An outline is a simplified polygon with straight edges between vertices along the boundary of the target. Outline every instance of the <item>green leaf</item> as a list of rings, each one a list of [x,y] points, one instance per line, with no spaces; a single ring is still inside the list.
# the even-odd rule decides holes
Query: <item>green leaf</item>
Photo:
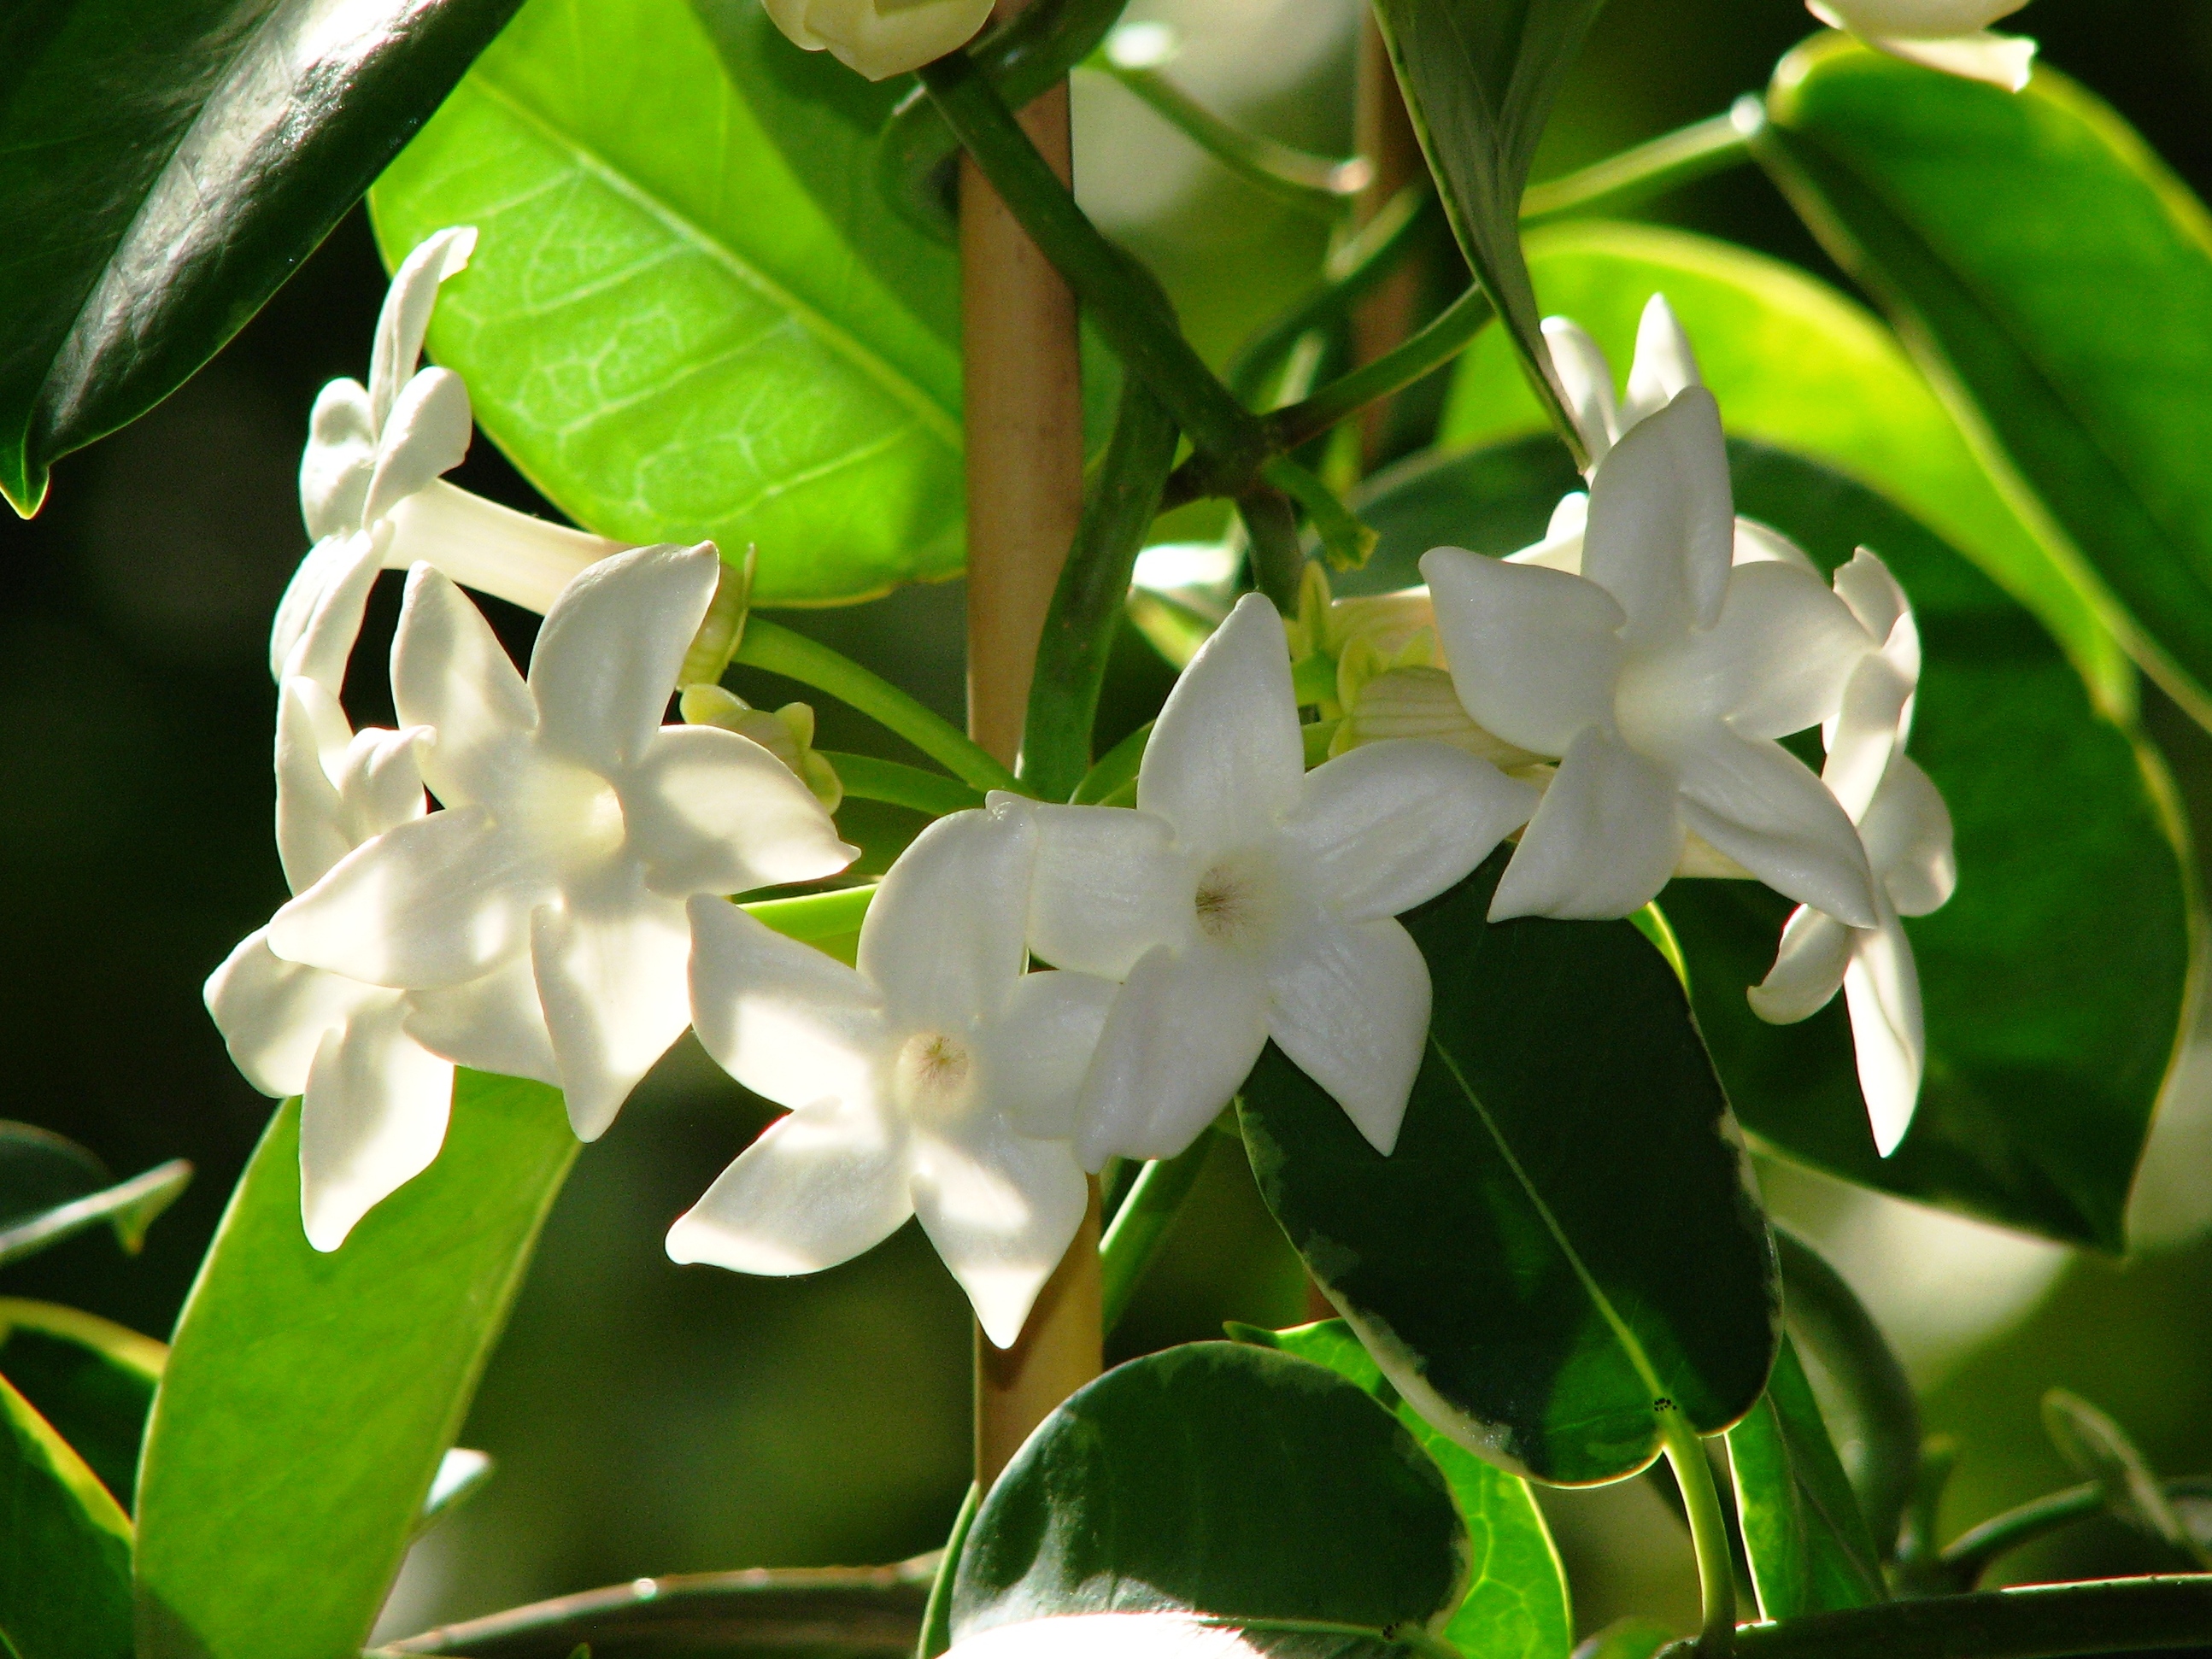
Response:
[[[1790,904],[1751,882],[1682,881],[1669,885],[1662,905],[1687,953],[1699,1026],[1744,1125],[1784,1152],[1859,1183],[2069,1242],[2122,1249],[2126,1196],[2178,1038],[2190,972],[2193,902],[2164,765],[2130,728],[2100,717],[2063,654],[2033,620],[1972,564],[1888,501],[1821,465],[1737,440],[1729,446],[1738,511],[1782,529],[1828,569],[1865,544],[1887,561],[1917,610],[1925,658],[1911,751],[1944,793],[1956,826],[1960,889],[1947,908],[1906,924],[1918,963],[1927,1024],[1928,1069],[1912,1132],[1890,1159],[1876,1154],[1859,1093],[1843,999],[1802,1024],[1773,1028],[1753,1017],[1743,992],[1768,971]],[[1579,483],[1556,445],[1538,437],[1459,455],[1427,456],[1378,477],[1360,508],[1382,538],[1367,575],[1383,586],[1415,580],[1419,553],[1444,541],[1501,555],[1536,539],[1561,493]]]
[[[2212,1552],[2197,1540],[2182,1521],[2161,1483],[2130,1437],[2109,1415],[2068,1390],[2053,1388],[2043,1396],[2042,1413],[2046,1430],[2055,1446],[2075,1470],[2100,1487],[2107,1510],[2133,1527],[2165,1543],[2203,1571],[2212,1571]]]
[[[1450,892],[1403,919],[1428,963],[1435,992],[1430,1046],[1393,1156],[1376,1154],[1333,1100],[1270,1044],[1246,1085],[1241,1115],[1262,1195],[1315,1275],[1397,1389],[1443,1432],[1503,1467],[1561,1485],[1613,1480],[1644,1467],[1662,1446],[1656,1401],[1672,1400],[1702,1433],[1734,1423],[1758,1400],[1773,1349],[1778,1291],[1765,1221],[1751,1194],[1739,1134],[1673,969],[1631,922],[1486,921],[1503,853]]]
[[[172,1160],[119,1184],[90,1152],[51,1132],[26,1124],[0,1121],[0,1267],[21,1260],[102,1223],[112,1226],[125,1252],[135,1255],[142,1247],[148,1227],[185,1189],[194,1172],[188,1161]]]
[[[460,1072],[447,1142],[436,1163],[370,1212],[340,1250],[325,1255],[308,1247],[300,1221],[298,1103],[278,1110],[234,1195],[183,1313],[149,1428],[139,1491],[137,1589],[141,1659],[323,1659],[358,1650],[377,1613],[520,1279],[541,1224],[577,1151],[557,1093],[538,1085]]]
[[[1404,1401],[1344,1322],[1334,1320],[1281,1332],[1232,1325],[1233,1339],[1278,1349],[1331,1369],[1379,1399],[1442,1470],[1469,1536],[1475,1572],[1463,1600],[1444,1630],[1445,1638],[1471,1659],[1565,1659],[1573,1644],[1568,1586],[1551,1535],[1527,1483],[1493,1467],[1438,1431]]]
[[[1518,215],[1531,164],[1560,84],[1604,0],[1377,0],[1376,7],[1401,85],[1462,252],[1498,312],[1533,386],[1554,406],[1554,420],[1564,434],[1574,430],[1553,392],[1536,302],[1521,245]]]
[[[482,234],[469,270],[445,287],[428,338],[434,355],[465,377],[479,422],[547,496],[589,529],[633,542],[714,538],[732,558],[757,543],[756,605],[848,602],[960,569],[962,480],[955,256],[906,222],[870,183],[871,143],[901,88],[871,86],[824,54],[799,52],[750,0],[532,0],[374,189],[371,203],[380,245],[392,262],[441,226],[471,222]]]
[[[1037,1429],[988,1494],[964,1544],[954,1589],[951,1627],[956,1642],[992,1627],[1060,1614],[1187,1609],[1229,1619],[1319,1621],[1373,1629],[1439,1626],[1458,1601],[1468,1575],[1468,1540],[1441,1474],[1407,1433],[1364,1391],[1325,1369],[1281,1353],[1224,1342],[1183,1346],[1126,1364],[1077,1392]]]
[[[0,216],[11,228],[0,280],[0,489],[26,516],[39,507],[52,461],[138,417],[197,371],[253,315],[359,197],[515,10],[516,0],[368,0],[340,11],[302,0],[198,0],[154,6],[133,0],[40,0],[0,21]]]
[[[1887,1599],[1876,1550],[1794,1347],[1784,1336],[1763,1398],[1750,1415],[1729,1431],[1728,1443],[1741,1529],[1762,1619],[1776,1622],[1812,1613],[1868,1605]]]
[[[2039,617],[2063,644],[2108,711],[2130,715],[2136,698],[2133,667],[2076,581],[2000,492],[1959,427],[1890,330],[1860,305],[1795,267],[1723,241],[1653,226],[1588,221],[1537,230],[1527,245],[1536,289],[1547,313],[1571,316],[1605,348],[1619,376],[1627,374],[1642,310],[1653,293],[1663,293],[1694,343],[1704,379],[1717,398],[1729,433],[1812,458],[1887,495],[1945,538]],[[1443,450],[1490,444],[1546,429],[1546,419],[1500,335],[1485,334],[1468,351],[1456,372],[1437,446]]]
[[[938,1659],[952,1644],[951,1624],[953,1588],[961,1556],[981,1502],[982,1490],[980,1482],[971,1482],[956,1516],[933,1577],[915,1647],[916,1659]]]
[[[2020,504],[2101,593],[2109,620],[2147,670],[2203,722],[2212,717],[2212,484],[2202,463],[2212,431],[2212,217],[2110,106],[2047,67],[2020,94],[1913,68],[1831,35],[1790,55],[1777,70],[1767,125],[1753,149],[1831,254],[1876,298]]]
[[[127,1510],[133,1504],[141,1442],[167,1351],[162,1344],[95,1316],[45,1302],[0,1298],[0,1373],[21,1393],[92,1469],[119,1505]]]
[[[1574,1650],[1573,1659],[1652,1659],[1660,1650],[1680,1638],[1680,1633],[1639,1615],[1620,1619],[1589,1638]]]
[[[131,1591],[131,1523],[87,1465],[15,1389],[0,1378],[0,1646],[14,1659],[130,1659],[133,1650]]]

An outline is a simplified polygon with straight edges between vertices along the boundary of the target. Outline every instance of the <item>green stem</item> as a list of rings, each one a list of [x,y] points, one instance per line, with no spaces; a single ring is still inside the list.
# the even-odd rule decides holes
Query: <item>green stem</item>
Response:
[[[1127,368],[1146,380],[1185,434],[1231,477],[1248,477],[1261,459],[1266,442],[1257,422],[1213,375],[1183,336],[1155,281],[1098,232],[1036,149],[986,76],[965,55],[956,53],[922,68],[923,83],[974,160],[1036,245],[1059,271]]]
[[[1401,390],[1451,360],[1469,344],[1494,316],[1493,307],[1480,287],[1472,287],[1426,326],[1393,350],[1326,386],[1307,398],[1268,416],[1265,422],[1270,448],[1279,453],[1297,448],[1370,404]]]
[[[1667,1401],[1657,1410],[1666,1452],[1686,1510],[1698,1569],[1703,1609],[1703,1626],[1694,1649],[1698,1659],[1726,1659],[1735,1640],[1735,1577],[1727,1520],[1703,1443],[1678,1407]]]
[[[1318,155],[1240,129],[1213,113],[1152,67],[1125,66],[1112,60],[1111,47],[1088,65],[1110,76],[1163,118],[1235,173],[1271,195],[1297,208],[1334,215],[1342,210],[1372,177],[1372,166],[1363,158],[1344,160]]]
[[[1366,562],[1378,540],[1377,532],[1357,519],[1321,478],[1285,455],[1273,458],[1261,469],[1261,477],[1302,507],[1318,537],[1330,568],[1340,571],[1361,568]]]
[[[2095,1483],[2087,1483],[2042,1497],[1980,1522],[1942,1549],[1938,1560],[1961,1589],[1970,1589],[1996,1559],[2068,1525],[2106,1512],[2105,1488]],[[2169,1498],[2212,1498],[2212,1480],[2200,1477],[2166,1480],[2161,1486]]]
[[[1736,1634],[1739,1659],[2063,1659],[2067,1656],[2201,1647],[2212,1628],[2212,1574],[2172,1576],[2029,1586],[1972,1595],[1899,1601],[1747,1627]],[[1661,1659],[1687,1659],[1698,1650],[1688,1643],[1662,1650]]]
[[[901,806],[933,817],[942,817],[984,805],[984,793],[955,779],[878,757],[817,750],[837,773],[847,796]]]
[[[1520,217],[1524,228],[1565,216],[1613,209],[1748,161],[1750,138],[1765,119],[1759,99],[1747,94],[1730,111],[1644,143],[1563,177],[1530,186],[1523,195]]]
[[[1295,616],[1305,558],[1291,501],[1278,489],[1263,483],[1238,495],[1236,505],[1249,537],[1253,586],[1273,602],[1279,613],[1287,618]]]
[[[1216,1139],[1210,1129],[1176,1158],[1146,1163],[1103,1236],[1100,1246],[1103,1283],[1103,1328],[1109,1336],[1119,1322],[1187,1197],[1194,1187]]]
[[[835,696],[879,722],[979,791],[1021,788],[1015,777],[986,751],[914,697],[840,653],[795,631],[755,614],[750,617],[732,661],[781,675]]]
[[[1133,798],[1135,781],[1154,722],[1148,720],[1120,741],[1094,765],[1072,793],[1071,799],[1077,804],[1108,804],[1125,792]]]
[[[1144,381],[1133,374],[1124,380],[1114,434],[1084,502],[1082,515],[1044,623],[1026,713],[1020,768],[1022,778],[1045,800],[1064,800],[1071,796],[1090,769],[1092,732],[1111,642],[1129,590],[1135,560],[1158,509],[1161,490],[1175,457],[1178,433],[1165,410]]]
[[[803,943],[812,944],[852,935],[859,931],[877,889],[872,884],[791,897],[751,902],[739,907],[775,932]]]
[[[931,1585],[915,1651],[915,1659],[937,1659],[952,1645],[951,1628],[952,1592],[959,1559],[984,1495],[981,1482],[971,1482],[940,1555]]]

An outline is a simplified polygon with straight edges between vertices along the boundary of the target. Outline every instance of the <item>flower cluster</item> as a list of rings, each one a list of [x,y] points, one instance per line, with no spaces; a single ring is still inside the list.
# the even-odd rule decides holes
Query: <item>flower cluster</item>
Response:
[[[1289,627],[1264,598],[1245,595],[1196,651],[1154,722],[1129,806],[1046,804],[1008,793],[938,821],[909,846],[872,895],[852,966],[774,932],[732,898],[836,875],[854,856],[831,820],[838,788],[801,705],[769,714],[688,677],[716,619],[724,565],[712,544],[607,550],[489,507],[412,514],[464,450],[469,406],[457,378],[414,366],[437,284],[467,258],[469,231],[428,240],[394,278],[370,383],[325,389],[301,477],[313,547],[278,617],[278,843],[294,896],[209,981],[209,1004],[243,1071],[270,1094],[302,1093],[302,1206],[310,1241],[325,1249],[437,1154],[458,1064],[558,1085],[580,1138],[603,1133],[638,1080],[688,1025],[734,1079],[788,1109],[671,1230],[671,1256],[769,1274],[826,1268],[918,1218],[999,1344],[1011,1345],[1086,1209],[1086,1176],[1115,1158],[1171,1158],[1206,1131],[1270,1041],[1334,1097],[1378,1153],[1391,1154],[1427,1038],[1431,977],[1398,915],[1452,887],[1516,831],[1492,917],[1629,915],[1678,872],[1753,876],[1801,903],[1753,1005],[1767,1019],[1801,1019],[1844,990],[1878,1139],[1888,1152],[1909,1120],[1921,1068],[1918,999],[1899,919],[1943,902],[1953,880],[1942,799],[1904,754],[1920,663],[1910,606],[1882,564],[1863,551],[1829,584],[1781,537],[1734,517],[1717,409],[1664,301],[1650,307],[1624,401],[1597,347],[1569,323],[1547,328],[1594,463],[1542,544],[1504,561],[1439,548],[1423,560],[1427,591],[1334,602],[1316,574]],[[404,546],[413,560],[390,664],[398,730],[353,732],[338,701],[369,582]],[[448,572],[545,597],[526,678]],[[1817,726],[1828,757],[1819,777],[1778,740]]]

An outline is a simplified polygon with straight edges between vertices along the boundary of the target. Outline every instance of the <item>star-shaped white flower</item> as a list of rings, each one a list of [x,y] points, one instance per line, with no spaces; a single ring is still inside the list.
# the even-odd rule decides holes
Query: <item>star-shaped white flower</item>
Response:
[[[488,1047],[524,1041],[530,1012],[501,994],[499,970],[527,961],[575,1132],[587,1140],[603,1133],[636,1082],[684,1028],[690,932],[683,900],[832,875],[856,856],[806,787],[758,744],[710,726],[662,726],[678,667],[714,592],[720,566],[712,545],[636,549],[593,565],[556,600],[538,635],[526,684],[481,616],[449,580],[425,565],[411,571],[392,661],[395,702],[403,722],[435,730],[422,754],[422,777],[447,810],[392,830],[349,854],[274,919],[269,941],[278,955],[389,988],[447,993],[447,1024],[459,1038]]]
[[[741,1084],[792,1109],[734,1162],[668,1234],[671,1258],[779,1276],[824,1269],[866,1251],[915,1215],[970,1299],[988,1336],[1002,1348],[1016,1340],[1038,1292],[1066,1252],[1088,1205],[1087,1184],[1066,1138],[1080,1082],[1116,988],[1077,973],[1024,973],[1025,923],[1036,830],[1028,812],[1012,804],[953,814],[925,830],[884,878],[862,926],[855,969],[781,935],[719,898],[693,900],[692,1015],[702,1045]]]
[[[2027,0],[1807,0],[1808,9],[1823,22],[1851,33],[1877,51],[1930,68],[2017,92],[2028,84],[2038,46],[2034,40],[1990,33],[1986,26],[2021,10]]]
[[[1772,888],[1861,926],[1873,925],[1874,896],[1865,855],[1849,818],[1811,771],[1773,740],[1827,719],[1869,644],[1848,609],[1815,578],[1778,559],[1734,565],[1735,520],[1718,410],[1709,392],[1693,385],[1626,433],[1595,471],[1578,574],[1443,548],[1422,559],[1455,690],[1472,719],[1507,742],[1561,763],[1495,894],[1492,917],[1607,918],[1629,915],[1653,898],[1675,868],[1692,831]]]
[[[1858,1074],[1878,1152],[1887,1158],[1903,1139],[1915,1111],[1924,1066],[1925,1044],[1917,969],[1899,917],[1928,915],[1947,902],[1957,884],[1952,823],[1940,792],[1905,752],[1921,662],[1917,626],[1902,590],[1877,556],[1863,549],[1836,576],[1836,587],[1871,638],[1882,642],[1854,675],[1838,715],[1829,723],[1823,781],[1859,828],[1875,880],[1875,925],[1855,928],[1812,907],[1801,906],[1787,922],[1776,960],[1765,981],[1747,994],[1755,1013],[1772,1024],[1790,1024],[1812,1016],[1843,989],[1851,1020]]]
[[[1109,1156],[1169,1158],[1188,1146],[1239,1088],[1269,1037],[1337,1100],[1374,1146],[1392,1150],[1425,1041],[1431,991],[1425,962],[1395,916],[1461,881],[1534,806],[1534,789],[1443,743],[1370,744],[1306,773],[1283,623],[1266,599],[1247,594],[1186,668],[1159,715],[1140,765],[1136,809],[1036,805],[1039,850],[1030,921],[1031,948],[1051,964],[1124,981],[1085,1083],[1077,1129],[1077,1154],[1094,1170]]]

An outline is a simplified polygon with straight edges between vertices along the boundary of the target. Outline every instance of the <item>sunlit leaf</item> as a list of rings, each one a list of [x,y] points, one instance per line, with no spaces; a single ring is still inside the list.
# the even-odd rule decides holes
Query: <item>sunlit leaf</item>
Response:
[[[357,1650],[377,1613],[520,1281],[539,1229],[577,1150],[557,1093],[538,1085],[459,1073],[447,1142],[432,1168],[372,1211],[337,1253],[311,1249],[300,1222],[298,1103],[279,1109],[240,1184],[183,1314],[150,1424],[139,1492],[137,1596],[142,1659],[322,1659]]]
[[[9,1298],[0,1301],[0,1370],[84,1461],[121,1507],[132,1506],[144,1427],[167,1351],[159,1342],[88,1313],[46,1303]]]
[[[140,0],[39,0],[0,17],[0,220],[9,228],[0,294],[0,490],[24,514],[37,508],[52,460],[137,417],[187,379],[247,321],[367,188],[516,9],[517,0],[207,0],[156,5]]]
[[[0,1645],[15,1659],[130,1659],[133,1650],[131,1586],[131,1523],[86,1464],[16,1389],[0,1378]]]
[[[1725,1429],[1758,1400],[1773,1349],[1778,1292],[1766,1223],[1749,1189],[1740,1135],[1674,970],[1631,922],[1486,921],[1503,853],[1449,894],[1404,918],[1428,963],[1435,992],[1430,1046],[1393,1156],[1378,1155],[1329,1097],[1270,1044],[1246,1085],[1241,1115],[1262,1195],[1313,1273],[1400,1393],[1452,1439],[1514,1471],[1565,1484],[1610,1480],[1644,1467],[1660,1450],[1659,1401],[1670,1400],[1702,1433]]]

